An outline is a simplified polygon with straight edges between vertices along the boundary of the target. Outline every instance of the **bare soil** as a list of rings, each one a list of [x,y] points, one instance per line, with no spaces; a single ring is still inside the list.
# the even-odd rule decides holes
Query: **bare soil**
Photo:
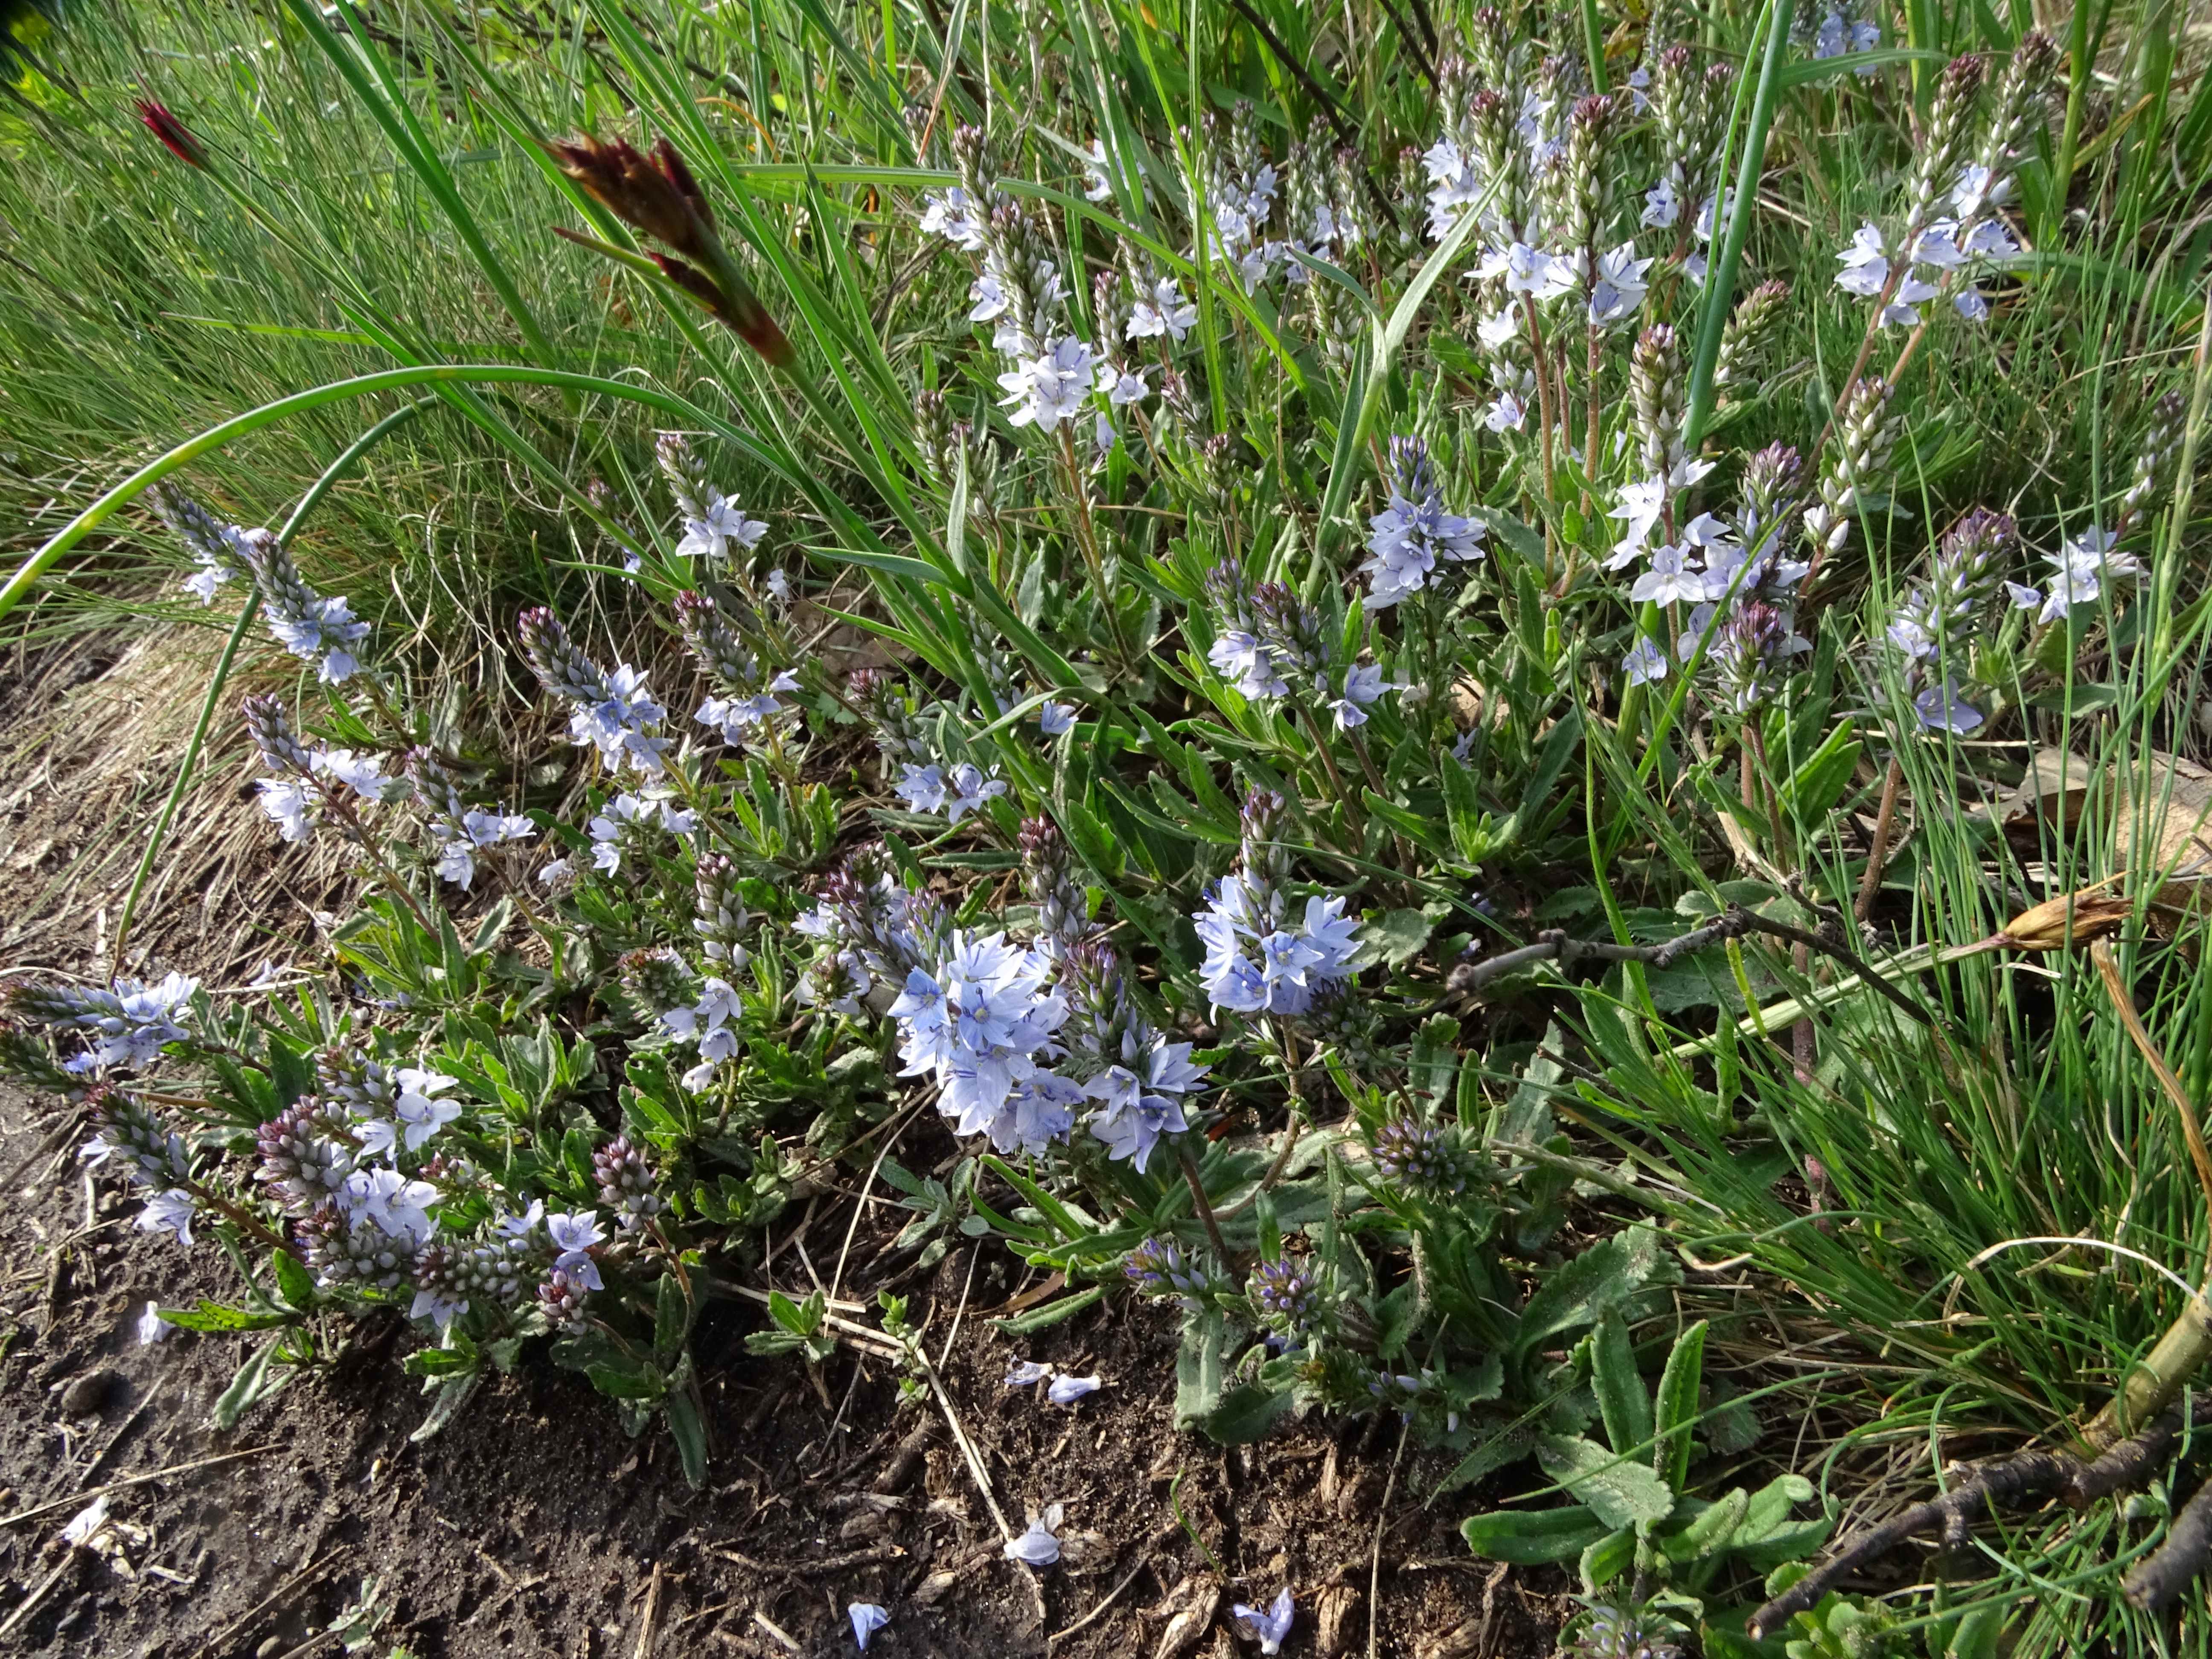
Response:
[[[1008,1524],[1056,1500],[1083,1554],[1042,1572],[1006,1559],[990,1506],[935,1405],[902,1406],[884,1362],[843,1349],[817,1370],[744,1352],[751,1304],[716,1303],[696,1335],[714,1455],[706,1489],[688,1488],[665,1437],[627,1437],[607,1402],[538,1353],[483,1388],[444,1433],[413,1443],[427,1404],[397,1363],[416,1337],[395,1320],[332,1328],[330,1359],[220,1434],[210,1413],[253,1339],[175,1333],[149,1346],[135,1330],[141,1310],[233,1293],[235,1270],[209,1240],[187,1251],[133,1230],[134,1200],[88,1182],[72,1158],[84,1132],[69,1107],[0,1092],[0,1646],[149,1659],[283,1659],[343,1651],[331,1623],[368,1595],[383,1617],[364,1653],[647,1659],[654,1655],[849,1655],[848,1601],[875,1601],[893,1613],[870,1652],[964,1659],[1251,1654],[1229,1610],[1292,1587],[1300,1613],[1285,1654],[1443,1659],[1535,1659],[1569,1608],[1560,1574],[1508,1572],[1471,1559],[1454,1528],[1482,1500],[1468,1492],[1423,1506],[1448,1464],[1400,1443],[1395,1422],[1292,1422],[1255,1447],[1224,1449],[1172,1429],[1174,1322],[1123,1297],[1013,1346],[983,1316],[1024,1289],[1028,1268],[992,1241],[964,1245],[898,1286],[928,1327],[946,1392]],[[191,720],[147,720],[148,751],[119,763],[127,789],[66,791],[51,781],[85,718],[176,696],[130,680],[173,654],[146,646],[33,664],[2,697],[9,730],[50,734],[18,745],[0,781],[0,843],[36,857],[0,887],[6,966],[104,973],[105,924],[86,912],[112,905],[143,841],[114,860],[117,818],[160,802]],[[311,874],[267,836],[244,851],[204,823],[189,845],[217,849],[172,877],[167,911],[147,923],[155,969],[190,968],[232,983],[284,935]],[[770,1280],[797,1295],[841,1249],[859,1194],[825,1194],[775,1248]],[[1016,1353],[1107,1379],[1104,1389],[1066,1408],[1002,1382]],[[111,1495],[119,1553],[70,1549],[60,1529],[105,1485],[159,1471]],[[242,769],[220,757],[192,811],[240,814]],[[880,1201],[861,1220],[851,1260],[865,1264],[899,1224]],[[955,1151],[934,1125],[900,1156],[922,1164]],[[846,1295],[873,1297],[866,1273],[848,1276]]]

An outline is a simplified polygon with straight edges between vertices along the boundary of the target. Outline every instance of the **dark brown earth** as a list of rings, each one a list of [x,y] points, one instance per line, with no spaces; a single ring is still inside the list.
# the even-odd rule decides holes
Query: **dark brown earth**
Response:
[[[134,1329],[142,1309],[234,1293],[235,1271],[210,1241],[187,1252],[134,1231],[131,1198],[88,1186],[72,1156],[84,1133],[68,1108],[0,1092],[0,1647],[150,1659],[270,1659],[343,1651],[330,1624],[364,1598],[383,1614],[365,1654],[647,1656],[851,1654],[848,1601],[879,1601],[894,1615],[870,1652],[955,1658],[1255,1654],[1233,1634],[1229,1607],[1293,1587],[1300,1613],[1285,1654],[1500,1659],[1545,1654],[1567,1606],[1559,1574],[1507,1574],[1471,1559],[1454,1528],[1480,1501],[1467,1492],[1422,1506],[1448,1463],[1399,1445],[1395,1423],[1293,1423],[1256,1447],[1225,1450],[1172,1429],[1174,1322],[1153,1308],[1121,1298],[1013,1346],[981,1316],[1024,1289],[1026,1267],[993,1241],[965,1245],[903,1285],[1000,1512],[1018,1532],[1028,1509],[1059,1501],[1084,1557],[1038,1572],[1004,1559],[990,1507],[935,1404],[901,1407],[887,1364],[843,1348],[811,1376],[801,1360],[749,1356],[750,1304],[717,1303],[696,1334],[714,1455],[707,1489],[688,1489],[665,1436],[625,1437],[606,1401],[538,1353],[483,1388],[441,1436],[410,1443],[427,1404],[397,1363],[414,1338],[395,1321],[327,1328],[328,1359],[221,1434],[210,1413],[252,1339],[177,1334],[144,1346]],[[0,934],[16,937],[3,966],[94,972],[99,929],[53,907],[112,903],[113,866],[82,884],[52,879],[112,846],[114,800],[73,807],[34,773],[56,750],[33,745],[0,776],[0,843],[35,844],[44,882],[0,882]],[[297,891],[267,840],[222,873],[179,879],[196,927],[151,926],[155,969],[191,968],[235,984],[287,927],[258,896]],[[825,1194],[753,1282],[801,1294],[843,1245],[854,1194]],[[88,696],[130,697],[109,658],[86,656],[88,672],[17,678],[5,714],[14,730]],[[1105,1389],[1066,1409],[1001,1382],[1015,1353],[1108,1379]],[[60,1529],[103,1483],[176,1469],[112,1495],[119,1554],[69,1549]],[[143,757],[131,799],[159,803],[181,735]],[[867,1263],[899,1224],[880,1202],[862,1220],[850,1260]],[[915,1165],[954,1151],[914,1137],[900,1156]],[[236,811],[220,779],[197,810]],[[847,1296],[873,1298],[865,1272],[846,1278]]]

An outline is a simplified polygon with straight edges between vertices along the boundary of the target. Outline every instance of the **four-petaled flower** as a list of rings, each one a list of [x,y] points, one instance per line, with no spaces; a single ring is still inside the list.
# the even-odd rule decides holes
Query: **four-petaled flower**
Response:
[[[1293,1624],[1295,1617],[1295,1604],[1291,1590],[1285,1585],[1266,1610],[1239,1603],[1232,1605],[1232,1615],[1244,1627],[1246,1633],[1259,1642],[1262,1656],[1277,1656]]]

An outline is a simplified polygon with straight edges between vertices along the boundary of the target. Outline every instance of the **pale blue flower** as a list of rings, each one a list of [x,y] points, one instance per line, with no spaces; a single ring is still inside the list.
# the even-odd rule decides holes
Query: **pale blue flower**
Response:
[[[1647,637],[1639,637],[1624,658],[1621,665],[1627,684],[1632,686],[1647,684],[1663,680],[1670,671],[1665,653],[1655,641]]]
[[[858,1649],[865,1652],[873,1634],[890,1622],[890,1616],[887,1609],[877,1604],[856,1602],[848,1605],[848,1611]]]
[[[172,1188],[152,1195],[134,1224],[137,1230],[150,1232],[165,1231],[174,1235],[179,1243],[188,1248],[193,1243],[191,1227],[196,1205],[188,1192]]]
[[[1248,1635],[1259,1641],[1262,1656],[1278,1655],[1295,1620],[1295,1602],[1290,1588],[1285,1585],[1268,1608],[1263,1611],[1243,1603],[1233,1604],[1232,1615],[1243,1626]]]
[[[1060,1559],[1060,1546],[1056,1534],[1064,1519],[1063,1506],[1057,1503],[1048,1505],[1042,1516],[1032,1516],[1024,1533],[1005,1545],[1004,1553],[1009,1558],[1036,1568],[1054,1565]]]

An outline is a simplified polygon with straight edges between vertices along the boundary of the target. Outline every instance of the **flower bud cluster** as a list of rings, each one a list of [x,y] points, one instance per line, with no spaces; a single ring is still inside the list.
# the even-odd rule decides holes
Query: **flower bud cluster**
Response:
[[[169,1128],[142,1100],[123,1090],[105,1085],[94,1088],[88,1101],[96,1134],[81,1151],[80,1158],[88,1164],[118,1164],[132,1182],[161,1188],[173,1185],[188,1175],[189,1158],[182,1135]]]
[[[1371,1143],[1376,1170],[1391,1184],[1425,1196],[1443,1196],[1464,1191],[1467,1180],[1466,1160],[1451,1130],[1402,1113],[1385,1120],[1372,1133]]]
[[[1325,1310],[1318,1280],[1304,1258],[1284,1257],[1256,1265],[1247,1285],[1247,1295],[1259,1319],[1279,1336],[1291,1340],[1294,1346],[1316,1333]]]
[[[1036,949],[1055,962],[1091,932],[1084,891],[1073,879],[1067,849],[1055,823],[1048,817],[1038,817],[1023,820],[1018,838],[1025,895],[1036,909]]]
[[[2153,406],[2151,418],[2134,461],[2130,486],[2124,495],[2115,523],[2115,533],[2123,533],[2151,506],[2155,496],[2171,485],[2185,435],[2186,401],[2179,389],[2166,392]]]
[[[1839,551],[1849,539],[1853,514],[1869,486],[1879,488],[1887,472],[1902,422],[1890,412],[1887,383],[1876,375],[1856,382],[1838,416],[1836,430],[1819,489],[1819,501],[1804,514],[1805,533],[1816,547],[1831,553]]]
[[[1714,383],[1717,393],[1724,395],[1739,389],[1748,390],[1746,384],[1760,362],[1770,353],[1785,318],[1790,289],[1786,283],[1776,278],[1756,286],[1738,302],[1725,326],[1716,364]]]
[[[593,1171],[600,1204],[614,1212],[617,1229],[632,1231],[664,1212],[667,1206],[656,1190],[653,1170],[642,1152],[624,1135],[617,1135],[593,1151]]]
[[[1143,1295],[1177,1300],[1187,1310],[1196,1311],[1212,1288],[1212,1276],[1186,1258],[1174,1239],[1158,1237],[1148,1238],[1131,1251],[1123,1262],[1124,1278]]]

